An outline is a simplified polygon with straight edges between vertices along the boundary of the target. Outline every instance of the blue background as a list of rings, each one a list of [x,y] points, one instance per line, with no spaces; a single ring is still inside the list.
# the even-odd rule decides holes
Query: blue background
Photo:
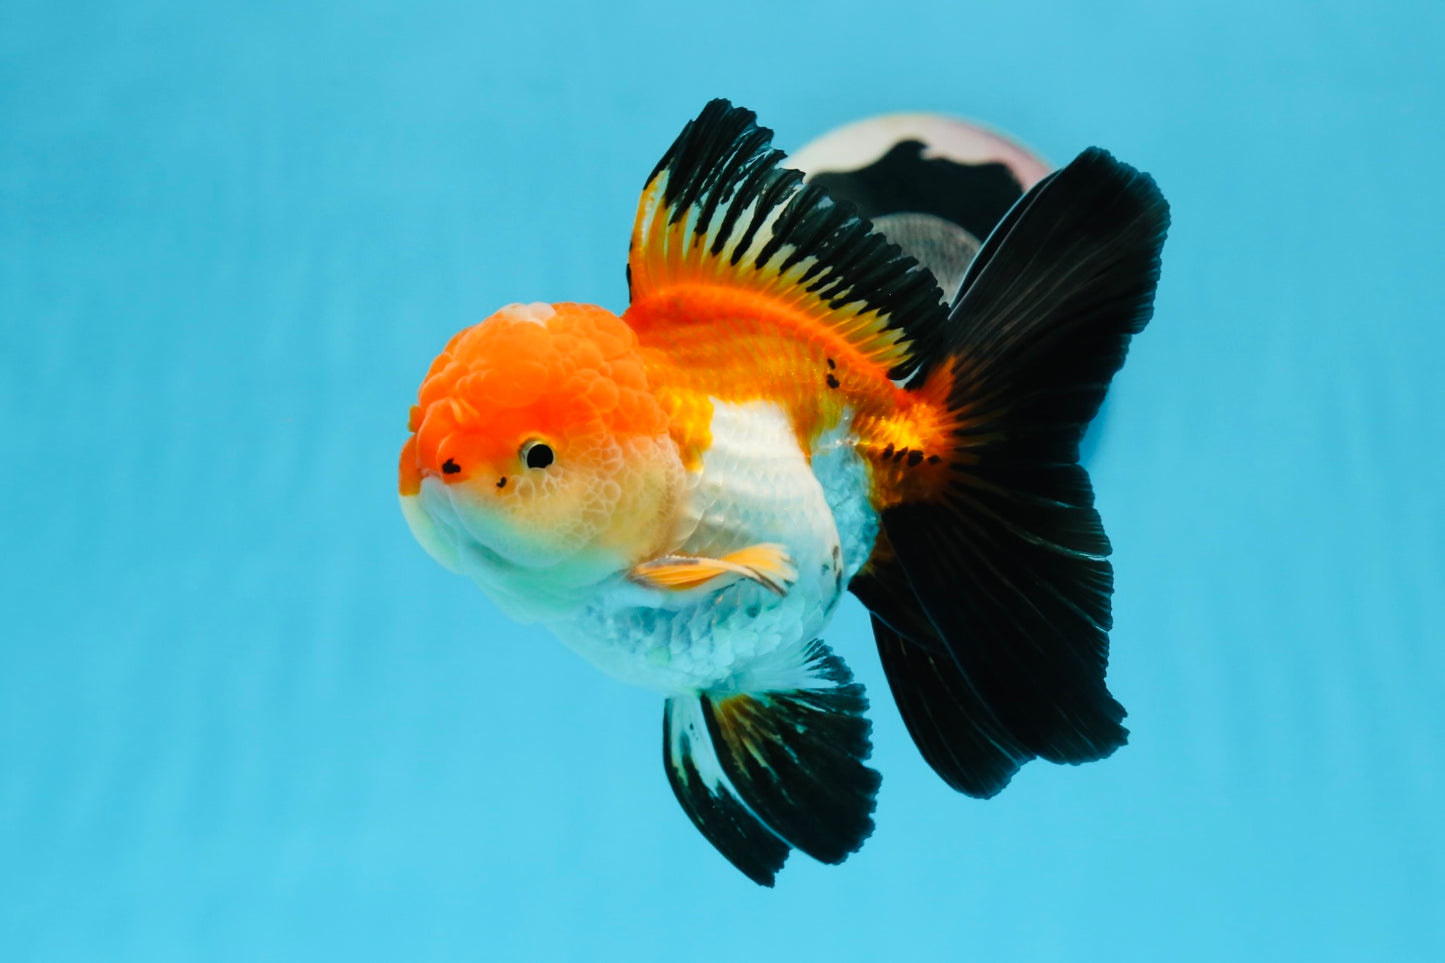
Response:
[[[0,872],[0,956],[7,960],[520,959],[1445,960],[1445,583],[1440,162],[1445,153],[1445,14],[1440,4],[1343,2],[728,3],[704,10],[663,2],[561,6],[439,1],[351,5],[4,0],[0,8]],[[470,583],[441,571],[411,540],[394,502],[395,459],[419,377],[449,335],[508,301],[577,299],[622,308],[626,238],[643,178],[684,121],[719,94],[756,108],[789,149],[844,121],[905,108],[963,113],[1012,131],[1056,163],[1095,142],[1155,174],[1175,209],[1156,318],[1118,379],[1090,460],[1119,573],[1110,685],[1130,711],[1131,744],[1107,762],[1071,770],[1034,763],[988,804],[953,795],[921,762],[889,701],[860,607],[850,601],[828,634],[872,691],[881,792],[874,838],[838,869],[794,857],[773,892],[754,887],[711,850],[674,803],[660,767],[660,700],[602,677],[540,632],[508,624]]]

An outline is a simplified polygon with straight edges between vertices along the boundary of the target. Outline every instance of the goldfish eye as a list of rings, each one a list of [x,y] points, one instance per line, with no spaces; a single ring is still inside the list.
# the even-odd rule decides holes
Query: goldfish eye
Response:
[[[555,456],[552,448],[544,442],[534,441],[525,444],[521,450],[521,457],[527,468],[546,468],[554,462]]]
[[[448,474],[452,474],[459,473],[461,470],[460,466],[453,460],[449,458],[443,463],[442,468],[443,473]]]

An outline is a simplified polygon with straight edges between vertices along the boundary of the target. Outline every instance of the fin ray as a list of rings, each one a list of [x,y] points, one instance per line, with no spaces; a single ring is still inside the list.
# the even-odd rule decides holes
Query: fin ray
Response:
[[[971,684],[920,607],[917,598],[898,562],[874,560],[850,582],[850,589],[870,610],[874,635],[887,680],[906,728],[924,759],[951,788],[977,798],[989,798],[1003,789],[1018,770],[1035,755],[1021,746]]]
[[[823,687],[727,695],[703,694],[704,713],[722,768],[752,810],[785,841],[823,863],[838,863],[857,850],[873,830],[872,815],[880,776],[862,762],[871,754],[870,725],[866,717],[867,699],[845,664],[820,641],[811,642],[803,651],[804,664]]]
[[[916,377],[910,388],[947,378],[951,456],[942,488],[933,498],[904,502],[882,512],[882,528],[918,601],[970,688],[991,709],[1017,747],[1051,761],[1076,763],[1105,757],[1125,741],[1124,711],[1105,686],[1113,579],[1107,542],[1086,471],[1077,464],[1079,442],[1127,351],[1128,341],[1150,320],[1168,209],[1153,180],[1094,148],[1034,187],[1006,216],[970,266],[950,313],[953,342],[931,370]]]
[[[635,566],[628,574],[631,580],[646,587],[681,591],[708,585],[715,589],[722,588],[739,578],[752,580],[778,595],[784,595],[796,580],[797,573],[785,548],[775,543],[759,543],[718,558],[674,554],[662,556]]]
[[[669,699],[665,722],[665,759],[675,795],[697,827],[729,861],[761,885],[769,885],[792,847],[826,863],[839,863],[858,850],[871,833],[880,775],[864,763],[872,752],[866,695],[844,663],[818,640],[791,650],[789,656],[745,674],[749,692],[729,687]],[[776,675],[778,686],[760,684],[768,671]]]
[[[763,824],[743,803],[722,774],[698,700],[688,697],[667,699],[664,714],[664,766],[673,792],[689,818],[709,842],[732,864],[759,885],[772,886],[790,851],[789,846]]]
[[[947,653],[940,653],[906,640],[874,615],[873,627],[880,658],[904,723],[925,761],[952,789],[977,798],[990,798],[1007,786],[1016,772],[1035,755],[1014,742]]]
[[[822,188],[804,184],[801,173],[781,167],[782,153],[772,148],[770,131],[755,125],[755,114],[716,99],[688,124],[654,170],[644,190],[634,228],[628,271],[632,303],[627,319],[643,334],[650,326],[688,323],[674,311],[649,312],[648,303],[662,292],[691,285],[724,287],[760,296],[820,324],[899,381],[912,375],[921,359],[934,353],[947,317],[933,275],[881,235],[848,204],[833,202]]]

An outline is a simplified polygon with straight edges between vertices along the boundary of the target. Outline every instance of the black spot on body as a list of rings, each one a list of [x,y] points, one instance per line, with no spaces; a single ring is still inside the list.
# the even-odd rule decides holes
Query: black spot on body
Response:
[[[507,485],[507,480],[506,476],[501,476],[497,482],[495,486],[499,489],[503,488]]]
[[[830,372],[826,377],[826,383],[830,389],[835,389],[839,388],[840,384],[839,380]]]
[[[455,474],[460,472],[462,468],[449,458],[442,464],[442,470],[444,474]]]
[[[894,452],[894,445],[890,442],[883,451],[881,457],[884,459],[890,459]]]
[[[915,450],[910,452],[907,459],[910,466],[916,466],[922,462],[924,457],[923,452]]]
[[[941,457],[937,455],[929,455],[927,461],[931,464],[937,464],[941,461]]]
[[[835,360],[831,357],[826,359],[826,362],[829,369],[832,370],[836,369],[837,365]]]

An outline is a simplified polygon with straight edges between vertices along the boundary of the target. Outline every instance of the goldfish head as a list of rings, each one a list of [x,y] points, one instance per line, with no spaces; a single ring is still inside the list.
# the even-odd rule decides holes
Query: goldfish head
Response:
[[[648,388],[636,337],[621,319],[600,308],[576,304],[509,305],[481,323],[457,334],[432,364],[409,416],[411,435],[401,453],[399,489],[404,513],[417,540],[445,567],[472,576],[514,615],[535,617],[569,588],[596,581],[634,563],[663,538],[684,478],[676,447],[668,435],[668,417]],[[545,605],[530,594],[551,596]]]

